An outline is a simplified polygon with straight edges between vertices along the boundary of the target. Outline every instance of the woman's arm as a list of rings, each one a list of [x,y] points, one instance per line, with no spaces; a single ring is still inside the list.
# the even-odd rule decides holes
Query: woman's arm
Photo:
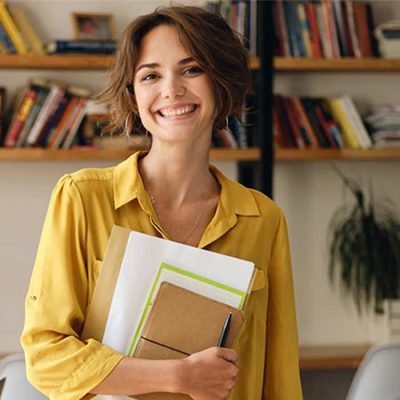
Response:
[[[234,385],[238,371],[237,356],[235,350],[213,347],[180,360],[148,360],[132,358],[124,358],[104,380],[90,392],[94,394],[130,395],[159,392],[185,393],[195,400],[223,400],[227,398]]]

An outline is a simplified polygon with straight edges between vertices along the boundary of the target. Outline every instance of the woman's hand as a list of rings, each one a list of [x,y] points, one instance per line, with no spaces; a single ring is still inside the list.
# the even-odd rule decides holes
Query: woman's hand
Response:
[[[237,375],[239,370],[236,351],[232,349],[213,347],[200,352],[193,354],[182,361],[179,380],[180,384],[179,392],[187,394],[194,400],[225,400],[229,395],[235,384]]]

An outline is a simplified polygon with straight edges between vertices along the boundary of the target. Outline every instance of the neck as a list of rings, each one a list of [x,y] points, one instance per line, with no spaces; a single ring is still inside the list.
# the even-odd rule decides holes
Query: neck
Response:
[[[162,200],[165,205],[172,208],[179,208],[182,204],[201,200],[205,200],[215,195],[218,191],[218,185],[209,169],[208,160],[208,150],[203,152],[196,151],[183,151],[181,146],[171,146],[162,149],[157,145],[152,147],[148,154],[140,161],[140,172],[144,183],[147,190],[156,201]]]

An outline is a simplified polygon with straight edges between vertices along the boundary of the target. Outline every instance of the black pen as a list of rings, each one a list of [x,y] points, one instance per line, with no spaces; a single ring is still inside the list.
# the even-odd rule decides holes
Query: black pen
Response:
[[[228,335],[231,322],[232,312],[229,312],[227,316],[223,327],[221,333],[218,343],[218,347],[224,347]]]

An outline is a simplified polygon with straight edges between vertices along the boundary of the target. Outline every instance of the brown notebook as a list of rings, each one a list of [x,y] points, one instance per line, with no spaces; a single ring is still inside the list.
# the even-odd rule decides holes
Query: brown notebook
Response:
[[[228,335],[226,340],[225,347],[233,347],[236,338],[243,322],[243,312],[235,308],[195,293],[167,282],[162,282],[148,316],[135,350],[134,357],[149,359],[172,359],[183,358],[189,355],[217,345],[228,313],[232,311],[232,317]],[[159,393],[152,393],[134,397],[143,400],[188,400],[191,398],[183,394]]]

